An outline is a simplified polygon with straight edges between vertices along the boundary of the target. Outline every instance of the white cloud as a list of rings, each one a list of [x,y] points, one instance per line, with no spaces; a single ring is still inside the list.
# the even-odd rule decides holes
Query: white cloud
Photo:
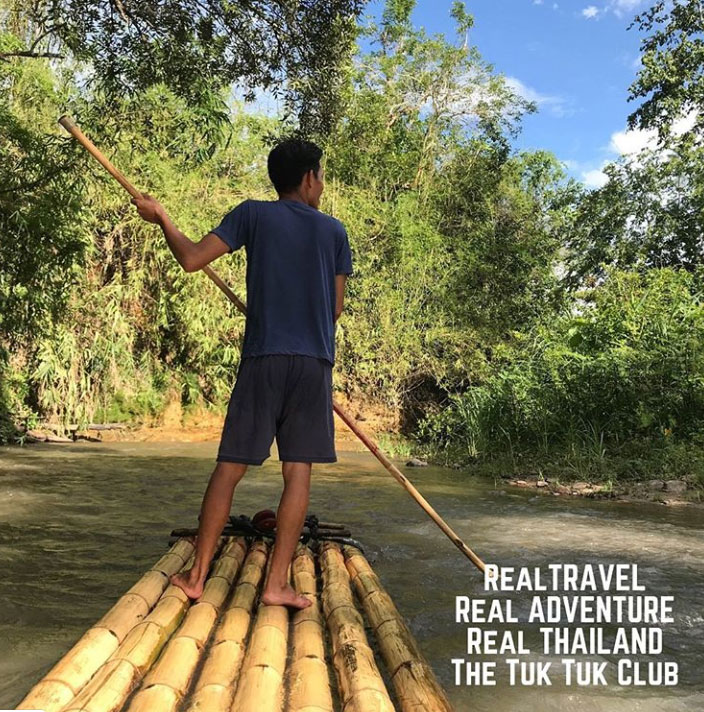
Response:
[[[573,110],[569,108],[567,101],[562,97],[543,94],[525,84],[516,77],[505,77],[506,83],[514,92],[528,101],[533,102],[540,108],[544,108],[554,116],[560,118],[572,114]]]
[[[542,5],[544,1],[545,0],[533,0],[533,4],[536,5]]]
[[[646,5],[646,0],[608,0],[600,7],[594,5],[590,5],[581,10],[581,16],[587,19],[597,19],[608,13],[613,13],[616,17],[621,18],[626,17],[631,18],[641,6]]]
[[[609,145],[609,150],[615,154],[627,156],[637,154],[645,149],[653,149],[657,147],[657,133],[654,129],[646,131],[638,129],[630,130],[626,130],[614,132],[611,137]],[[696,112],[693,111],[685,117],[677,120],[673,123],[672,130],[675,135],[680,135],[692,129],[696,120]]]
[[[604,161],[601,168],[581,172],[581,179],[587,188],[602,188],[608,181],[608,176],[603,172],[603,168],[609,163]]]
[[[631,130],[625,129],[612,133],[608,146],[602,149],[609,157],[601,161],[581,162],[573,160],[563,160],[562,162],[571,173],[579,176],[581,181],[589,188],[600,188],[609,180],[603,169],[610,163],[623,156],[628,158],[637,165],[639,161],[638,154],[645,149],[657,149],[657,135],[656,131]],[[680,135],[691,130],[696,120],[697,115],[694,111],[673,123],[673,134]],[[666,157],[670,152],[663,150],[662,157]]]
[[[610,7],[616,15],[618,17],[629,16],[633,14],[640,6],[645,4],[645,0],[611,0]]]
[[[675,134],[680,135],[689,131],[694,127],[697,119],[697,111],[691,111],[687,116],[677,120],[673,124],[673,130]]]
[[[646,148],[653,148],[656,144],[656,139],[657,135],[655,131],[645,131],[637,129],[633,130],[626,130],[614,132],[611,136],[609,147],[610,151],[617,154],[626,156],[636,154]]]
[[[592,189],[601,187],[606,184],[608,178],[603,169],[611,162],[606,159],[597,164],[593,162],[583,162],[568,159],[560,161],[570,173],[576,177],[587,187]]]

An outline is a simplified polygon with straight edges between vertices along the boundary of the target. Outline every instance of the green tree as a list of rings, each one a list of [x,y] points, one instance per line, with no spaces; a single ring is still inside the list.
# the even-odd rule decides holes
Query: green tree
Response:
[[[673,150],[646,150],[634,157],[623,159],[606,167],[608,181],[603,187],[583,194],[567,241],[565,282],[574,288],[600,280],[608,267],[643,269],[666,267],[681,267],[691,272],[703,263],[704,255],[704,195],[702,188],[704,177],[704,156],[701,151],[682,140]]]
[[[506,452],[541,455],[545,463],[556,454],[588,452],[592,458],[603,460],[604,454],[634,442],[640,443],[639,457],[644,459],[646,443],[663,444],[669,437],[684,443],[698,434],[704,421],[704,339],[704,304],[702,300],[702,271],[692,274],[683,270],[651,269],[644,273],[611,271],[602,285],[589,292],[581,314],[566,314],[533,330],[509,359],[497,359],[489,376],[482,382],[453,397],[447,408],[424,423],[422,429],[436,444],[455,452],[465,447],[464,455],[494,457]]]
[[[605,168],[609,180],[602,188],[582,194],[572,227],[568,230],[565,283],[574,288],[602,279],[608,267],[647,269],[653,267],[680,267],[693,272],[702,262],[702,229],[704,150],[703,138],[704,114],[701,110],[704,92],[704,5],[700,0],[659,1],[635,18],[631,27],[637,27],[645,36],[641,44],[641,67],[636,80],[630,87],[629,100],[642,100],[628,120],[630,128],[651,132],[657,144],[634,155],[623,157]]]
[[[443,215],[442,230],[452,256],[448,278],[447,300],[456,323],[472,326],[480,336],[488,355],[495,345],[510,338],[511,332],[527,330],[537,320],[554,315],[560,307],[562,298],[557,279],[556,266],[563,238],[562,230],[577,191],[576,183],[567,180],[559,162],[548,152],[523,153],[511,157],[488,141],[477,140],[458,149],[453,159],[443,171],[436,197],[438,214]]]
[[[36,64],[0,62],[0,252],[0,335],[8,347],[14,347],[18,341],[38,332],[41,323],[48,319],[59,319],[72,280],[79,275],[74,268],[88,241],[81,227],[83,186],[74,151],[56,136],[54,127],[57,109],[66,97],[66,89],[57,83],[46,63]],[[7,35],[0,34],[0,49],[11,42]]]
[[[376,192],[386,201],[402,190],[419,190],[426,198],[432,188],[437,171],[463,137],[481,133],[499,139],[508,151],[505,134],[516,133],[521,117],[536,108],[511,91],[502,75],[495,74],[491,65],[483,61],[477,48],[467,43],[466,34],[474,21],[460,2],[453,5],[458,43],[454,44],[441,35],[428,36],[424,30],[414,28],[409,19],[415,0],[398,1],[386,3],[380,24],[370,23],[359,33],[368,39],[374,49],[366,55],[357,55],[344,93],[345,109],[341,120],[329,143],[330,159],[336,177],[345,182],[364,186]]]
[[[347,224],[354,241],[357,277],[349,282],[354,317],[345,324],[341,364],[350,381],[385,396],[393,406],[402,409],[410,426],[421,411],[439,405],[447,393],[481,376],[494,350],[511,340],[510,330],[528,328],[530,322],[560,303],[554,269],[566,199],[563,170],[547,152],[511,156],[510,139],[519,129],[522,116],[536,107],[517,96],[466,39],[473,21],[460,2],[453,6],[457,38],[454,43],[441,35],[430,36],[410,24],[414,1],[387,2],[379,24],[370,24],[361,33],[369,39],[373,51],[355,56],[344,98],[345,113],[327,148],[334,212]]]
[[[656,130],[661,143],[671,140],[674,124],[693,113],[696,119],[692,131],[700,141],[704,127],[704,114],[701,110],[704,91],[704,7],[701,0],[660,0],[644,12],[637,16],[631,26],[636,26],[646,35],[641,44],[641,58],[642,66],[635,81],[630,88],[629,100],[643,99],[642,104],[629,116],[629,127]]]
[[[252,98],[256,90],[265,89],[284,97],[287,106],[305,132],[325,134],[335,121],[341,69],[354,38],[356,20],[365,0],[290,0],[234,2],[217,0],[161,0],[146,3],[123,0],[38,0],[29,4],[12,0],[9,6],[7,24],[18,40],[13,47],[2,48],[0,59],[68,56],[80,63],[94,94],[100,91],[110,98],[132,96],[153,85],[164,84],[190,103],[213,109],[222,90],[238,82]]]

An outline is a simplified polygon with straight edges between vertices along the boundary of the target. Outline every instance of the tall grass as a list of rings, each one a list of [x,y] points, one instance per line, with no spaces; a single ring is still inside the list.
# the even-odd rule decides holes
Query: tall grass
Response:
[[[534,330],[531,343],[503,362],[498,363],[484,382],[452,396],[444,410],[423,420],[418,436],[453,456],[469,460],[500,458],[513,466],[527,457],[560,458],[568,454],[568,460],[597,473],[607,470],[609,459],[633,452],[632,443],[667,448],[673,443],[688,443],[698,436],[704,423],[704,304],[702,300],[702,274],[670,269],[652,269],[644,273],[613,271],[602,286],[592,292],[579,315],[566,315]]]

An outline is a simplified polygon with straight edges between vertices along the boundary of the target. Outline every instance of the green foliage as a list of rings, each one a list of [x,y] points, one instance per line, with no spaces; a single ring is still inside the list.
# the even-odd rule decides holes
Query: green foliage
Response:
[[[9,346],[13,346],[41,330],[44,321],[58,317],[65,304],[72,282],[78,278],[78,270],[86,244],[86,236],[82,229],[82,206],[83,190],[74,150],[56,137],[49,116],[63,100],[66,90],[59,86],[46,65],[0,63],[0,250],[2,254],[0,273],[0,336]],[[0,34],[0,45],[8,46],[13,38]]]
[[[451,256],[448,266],[446,301],[456,323],[471,325],[479,332],[486,348],[491,348],[497,336],[504,336],[515,330],[523,330],[544,314],[552,315],[560,303],[561,295],[554,269],[561,243],[562,214],[574,191],[573,183],[565,183],[563,171],[554,157],[544,152],[508,157],[493,145],[477,140],[458,150],[453,160],[443,172],[436,196],[438,213],[443,215],[443,230]]]
[[[379,27],[372,23],[360,31],[376,49],[356,58],[343,95],[344,113],[329,142],[329,160],[336,177],[344,183],[370,189],[387,202],[404,190],[418,191],[424,199],[433,189],[438,171],[467,137],[479,134],[496,138],[506,147],[503,131],[514,132],[522,115],[536,108],[512,92],[502,77],[493,73],[493,68],[483,61],[477,49],[464,41],[456,46],[441,35],[427,36],[424,30],[411,27],[409,16],[415,2],[388,2]],[[472,19],[457,2],[454,12],[458,34],[464,34]]]
[[[519,302],[531,316],[516,313],[516,319],[534,318],[541,310],[534,296],[555,286],[550,270],[557,243],[546,231],[536,187],[527,184],[543,180],[545,191],[557,190],[562,176],[556,165],[541,178],[538,164],[550,162],[547,155],[510,158],[504,132],[513,132],[522,114],[535,108],[513,94],[463,37],[459,45],[412,28],[409,18],[414,2],[387,3],[380,26],[370,25],[362,31],[378,49],[357,58],[345,93],[345,113],[327,148],[327,174],[333,181],[326,194],[332,211],[346,224],[352,237],[357,276],[349,282],[349,313],[338,328],[339,366],[349,382],[366,391],[381,394],[390,406],[408,411],[404,419],[410,427],[427,397],[452,388],[483,368],[487,349],[505,339],[506,328],[482,309],[467,309],[467,293],[476,289],[473,270],[491,251],[499,264],[511,253],[516,264],[507,264],[502,276],[517,268],[516,279],[502,287],[494,272],[491,276],[492,302],[507,298],[506,312],[514,312]],[[473,22],[460,2],[452,9],[460,37]]]
[[[656,130],[661,143],[666,143],[671,139],[675,123],[694,112],[695,116],[694,134],[701,139],[704,117],[701,111],[701,99],[704,86],[704,11],[700,0],[678,0],[670,1],[658,0],[646,11],[636,17],[632,24],[647,36],[641,42],[641,68],[635,81],[630,88],[629,100],[644,99],[629,118],[629,126]]]
[[[81,64],[94,93],[103,92],[114,109],[122,98],[137,96],[154,85],[164,84],[191,105],[203,109],[200,116],[209,121],[208,110],[219,101],[222,90],[237,83],[251,99],[259,88],[284,97],[287,107],[305,131],[326,134],[336,116],[341,69],[355,36],[355,21],[364,4],[362,0],[278,0],[274,2],[222,2],[218,0],[157,1],[146,3],[74,0],[38,0],[30,4],[6,0],[8,25],[15,28],[18,41],[3,56],[65,56]]]
[[[5,443],[14,439],[16,435],[16,430],[15,420],[9,406],[10,396],[8,385],[8,377],[10,370],[8,362],[8,353],[0,346],[0,443]]]
[[[602,188],[586,193],[578,203],[567,242],[567,271],[564,282],[575,287],[601,279],[606,268],[639,269],[666,267],[681,267],[691,271],[701,265],[704,252],[704,194],[702,190],[704,165],[703,149],[694,147],[688,141],[680,140],[672,151],[644,151],[633,157],[605,167],[609,180]]]
[[[362,390],[405,412],[408,428],[432,401],[485,371],[489,355],[514,338],[510,330],[539,318],[556,293],[551,265],[557,248],[554,237],[563,178],[553,158],[541,153],[511,157],[503,132],[513,132],[522,113],[533,108],[514,95],[462,36],[473,22],[460,2],[452,8],[461,42],[455,45],[410,26],[412,2],[388,4],[381,26],[362,30],[381,48],[348,65],[343,95],[345,114],[326,146],[328,184],[323,207],[346,223],[355,255],[356,276],[348,284],[347,309],[338,326],[338,388]],[[46,145],[54,146],[64,182],[47,199],[55,206],[71,206],[76,215],[66,223],[77,246],[61,272],[49,263],[61,291],[27,328],[27,341],[13,354],[10,402],[17,419],[37,417],[80,423],[104,419],[153,419],[173,392],[180,393],[183,405],[224,403],[232,387],[244,322],[201,275],[186,275],[175,263],[158,230],[141,222],[111,179],[69,139],[57,136],[55,117],[67,107],[119,168],[144,190],[159,197],[180,229],[195,239],[213,227],[233,204],[246,197],[272,198],[264,164],[269,140],[286,125],[245,112],[234,103],[223,116],[219,101],[188,103],[166,78],[126,98],[104,86],[89,93],[73,84],[70,64],[63,86],[42,60],[12,60],[6,68],[22,77],[38,72],[58,88],[40,103],[16,91],[8,107],[8,122],[23,120],[46,142],[36,150],[36,165],[43,168]],[[217,266],[226,281],[244,296],[244,258],[238,254]],[[6,327],[6,338],[17,338],[20,302],[7,308],[18,319]],[[467,305],[472,283],[487,280],[472,309]],[[60,239],[62,222],[54,217],[50,231],[54,244]],[[36,199],[19,187],[13,191],[13,201]],[[27,244],[47,243],[37,228]],[[36,258],[47,264],[40,248]]]
[[[548,457],[557,452],[583,453],[591,462],[604,461],[608,453],[632,441],[686,441],[697,435],[704,421],[704,308],[702,299],[703,273],[693,275],[682,270],[653,269],[644,274],[633,272],[611,272],[603,285],[586,296],[582,314],[567,314],[547,325],[539,325],[514,354],[493,364],[491,373],[484,382],[452,397],[444,411],[422,423],[421,434],[449,450],[459,442],[466,444],[466,452],[474,456],[491,456],[504,450],[516,455],[536,452]]]
[[[188,276],[177,266],[160,234],[138,218],[121,190],[72,139],[60,134],[55,121],[68,100],[87,121],[82,127],[138,186],[159,195],[178,224],[197,239],[211,229],[240,197],[264,194],[262,168],[266,140],[276,122],[233,109],[231,131],[205,136],[198,132],[200,106],[190,112],[188,105],[163,86],[150,88],[137,99],[122,101],[107,123],[101,115],[102,98],[77,96],[61,88],[48,66],[42,61],[0,63],[9,92],[0,114],[3,185],[10,187],[0,195],[0,236],[3,258],[0,267],[1,342],[9,347],[8,366],[3,370],[0,420],[27,423],[42,419],[83,424],[105,419],[152,419],[164,408],[166,393],[182,392],[184,403],[222,402],[231,390],[243,323],[204,276]],[[223,274],[239,291],[243,291],[243,261],[240,256]],[[104,141],[101,132],[114,126],[139,127],[137,131],[124,128]],[[211,139],[220,143],[217,155],[207,149]]]

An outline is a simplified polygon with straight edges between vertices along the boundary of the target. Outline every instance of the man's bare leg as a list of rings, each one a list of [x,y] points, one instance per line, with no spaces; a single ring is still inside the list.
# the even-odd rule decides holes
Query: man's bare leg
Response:
[[[219,537],[230,515],[234,489],[246,472],[248,465],[239,463],[218,462],[212,474],[202,502],[194,563],[191,569],[174,574],[170,577],[170,582],[179,587],[191,598],[197,599],[202,595],[204,584]]]
[[[301,533],[307,512],[310,492],[311,463],[284,462],[281,467],[284,480],[284,489],[277,512],[276,539],[269,573],[261,601],[264,605],[284,605],[296,608],[304,608],[311,605],[311,601],[303,596],[297,594],[288,582],[287,573],[297,543]]]

